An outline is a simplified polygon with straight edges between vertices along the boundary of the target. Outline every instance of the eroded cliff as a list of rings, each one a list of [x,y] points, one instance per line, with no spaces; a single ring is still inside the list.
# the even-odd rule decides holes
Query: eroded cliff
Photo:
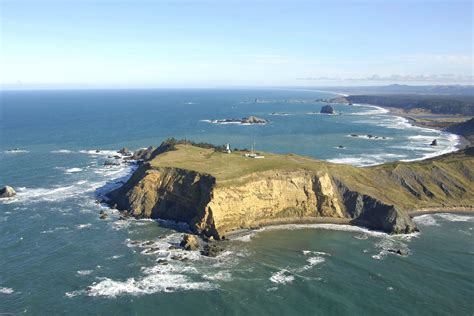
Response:
[[[281,222],[303,222],[321,218],[334,218],[390,233],[410,233],[416,228],[407,211],[425,207],[474,206],[473,178],[474,158],[464,153],[453,154],[428,161],[413,163],[395,163],[369,168],[360,168],[331,164],[293,155],[279,155],[265,154],[265,159],[244,158],[241,153],[226,154],[216,151],[188,145],[179,145],[162,150],[140,166],[125,185],[109,194],[110,203],[119,209],[139,218],[158,218],[187,222],[195,233],[219,239],[234,230]]]

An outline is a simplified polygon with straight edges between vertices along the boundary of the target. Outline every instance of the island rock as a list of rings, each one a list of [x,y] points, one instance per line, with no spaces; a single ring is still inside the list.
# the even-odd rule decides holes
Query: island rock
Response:
[[[0,189],[0,198],[10,198],[16,195],[16,193],[14,189],[10,186],[6,186]]]
[[[332,106],[329,105],[325,105],[321,108],[320,113],[327,114],[334,114],[334,110]]]
[[[242,124],[263,124],[267,123],[267,120],[254,116],[250,116],[246,118],[243,118],[241,121]]]

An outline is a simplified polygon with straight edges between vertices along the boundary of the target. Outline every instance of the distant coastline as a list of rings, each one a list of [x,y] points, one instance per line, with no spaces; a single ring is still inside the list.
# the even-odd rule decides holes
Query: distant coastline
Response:
[[[468,139],[465,135],[460,135],[459,133],[455,133],[445,130],[449,127],[469,120],[472,116],[459,115],[455,114],[434,114],[427,110],[419,109],[415,109],[406,111],[404,109],[391,106],[367,103],[358,103],[358,104],[386,110],[389,113],[395,116],[403,118],[409,121],[414,126],[452,134],[458,136],[458,143],[455,145],[458,150],[473,145],[473,141]],[[348,104],[352,104],[347,98],[352,96],[345,93],[334,91],[315,90],[313,91],[328,92],[339,96],[342,98],[336,98],[328,101],[334,101],[334,103],[344,103],[344,99]],[[430,157],[425,158],[429,159]]]

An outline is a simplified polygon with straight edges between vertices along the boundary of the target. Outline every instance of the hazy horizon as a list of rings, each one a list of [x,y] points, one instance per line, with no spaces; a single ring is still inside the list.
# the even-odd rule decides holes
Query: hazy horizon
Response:
[[[206,0],[194,1],[59,1],[5,0],[0,2],[1,33],[0,50],[0,84],[3,89],[78,88],[170,88],[338,86],[404,84],[418,85],[441,84],[473,84],[473,56],[472,47],[473,25],[473,5],[471,1],[395,1],[388,3],[377,1],[221,1]]]

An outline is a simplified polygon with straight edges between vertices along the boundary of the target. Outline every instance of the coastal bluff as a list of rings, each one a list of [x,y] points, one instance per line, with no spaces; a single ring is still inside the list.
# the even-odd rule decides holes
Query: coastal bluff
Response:
[[[408,213],[419,209],[470,208],[474,205],[474,157],[471,148],[424,161],[408,162],[396,162],[365,168],[330,163],[292,154],[283,155],[264,153],[264,160],[244,157],[245,151],[235,151],[229,154],[215,148],[205,148],[181,142],[171,143],[165,142],[145,159],[125,184],[107,195],[110,205],[137,218],[156,218],[186,222],[196,234],[221,240],[232,231],[282,223],[310,223],[324,220],[357,225],[394,234],[409,233],[418,230]]]

